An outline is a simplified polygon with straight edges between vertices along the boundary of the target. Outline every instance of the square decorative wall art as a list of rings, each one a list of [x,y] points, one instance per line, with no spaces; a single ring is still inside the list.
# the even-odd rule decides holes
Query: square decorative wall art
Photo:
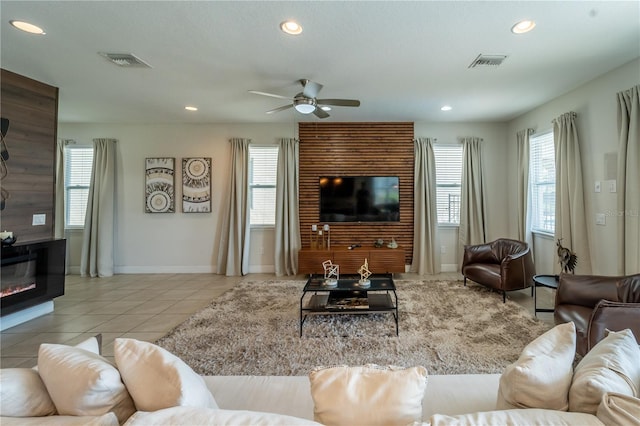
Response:
[[[211,212],[211,165],[212,161],[211,157],[198,157],[194,158],[182,158],[182,169],[183,191],[182,195],[183,201],[183,212],[188,213],[194,212],[197,213],[207,213]]]
[[[145,158],[145,212],[150,213],[175,213],[175,158],[164,158]]]

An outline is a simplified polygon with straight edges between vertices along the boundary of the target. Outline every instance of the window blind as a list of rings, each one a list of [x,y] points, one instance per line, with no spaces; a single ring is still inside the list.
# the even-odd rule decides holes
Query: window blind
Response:
[[[65,186],[65,226],[69,228],[78,227],[83,227],[84,223],[92,169],[93,153],[93,148],[89,147],[65,147],[65,174],[64,178]]]
[[[249,189],[250,225],[262,225],[271,226],[275,225],[275,211],[278,147],[279,146],[249,146]]]
[[[556,174],[554,144],[552,131],[544,133],[530,136],[530,167],[531,209],[532,230],[540,232],[553,234],[555,230],[555,178]]]
[[[436,165],[436,196],[438,224],[459,224],[460,220],[460,202],[462,171],[462,145],[458,144],[436,144],[433,146]]]

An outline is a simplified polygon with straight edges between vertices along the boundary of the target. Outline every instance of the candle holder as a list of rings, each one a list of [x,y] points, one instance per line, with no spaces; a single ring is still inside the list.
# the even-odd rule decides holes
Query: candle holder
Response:
[[[326,248],[328,251],[330,248],[330,226],[326,223],[323,227],[324,234],[323,235],[323,248]]]
[[[319,238],[317,226],[315,224],[311,226],[310,237],[310,245],[311,249],[318,249],[319,247]]]

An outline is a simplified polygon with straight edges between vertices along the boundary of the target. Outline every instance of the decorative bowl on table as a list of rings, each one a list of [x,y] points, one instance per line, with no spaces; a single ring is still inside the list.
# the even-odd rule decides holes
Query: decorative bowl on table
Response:
[[[18,239],[14,236],[13,236],[2,239],[1,242],[2,246],[10,246],[14,244],[17,240]]]

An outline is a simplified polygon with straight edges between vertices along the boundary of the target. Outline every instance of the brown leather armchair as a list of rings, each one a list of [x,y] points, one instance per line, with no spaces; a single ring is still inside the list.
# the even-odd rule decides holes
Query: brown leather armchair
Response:
[[[554,318],[556,324],[574,322],[577,334],[577,353],[584,356],[594,345],[605,337],[607,329],[613,331],[618,331],[630,328],[640,345],[640,274],[628,276],[605,276],[561,274],[559,280],[556,294]]]
[[[527,243],[511,239],[501,238],[489,243],[465,246],[462,265],[462,271],[465,286],[467,278],[478,283],[502,292],[504,303],[506,299],[506,292],[532,287],[535,270],[532,255]]]

